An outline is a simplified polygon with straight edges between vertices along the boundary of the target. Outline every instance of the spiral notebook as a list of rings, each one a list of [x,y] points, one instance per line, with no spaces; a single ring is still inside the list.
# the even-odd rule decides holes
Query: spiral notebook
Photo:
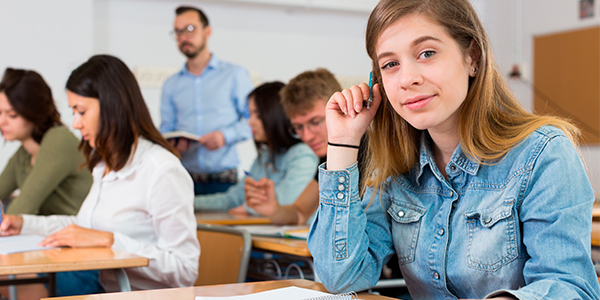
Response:
[[[329,294],[327,293],[309,289],[292,286],[293,287],[287,287],[256,293],[236,296],[216,297],[211,297],[197,296],[194,300],[269,300],[274,299],[281,300],[279,299],[292,300],[347,300],[358,299],[355,292],[340,294]]]

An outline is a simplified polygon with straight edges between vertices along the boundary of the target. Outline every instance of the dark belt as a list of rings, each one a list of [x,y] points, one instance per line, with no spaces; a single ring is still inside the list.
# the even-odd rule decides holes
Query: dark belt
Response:
[[[237,169],[232,169],[217,173],[190,173],[195,183],[213,183],[217,182],[226,183],[237,183]]]

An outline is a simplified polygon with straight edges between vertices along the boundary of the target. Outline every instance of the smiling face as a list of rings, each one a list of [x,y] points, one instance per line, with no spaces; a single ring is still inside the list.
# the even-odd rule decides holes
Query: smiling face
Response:
[[[384,30],[379,39],[376,47],[377,61],[386,93],[391,105],[398,114],[415,128],[432,132],[453,132],[458,134],[458,126],[460,107],[466,97],[468,90],[469,78],[476,64],[469,56],[465,57],[464,53],[457,43],[446,31],[443,27],[422,16],[413,14],[401,18]]]
[[[96,98],[84,97],[67,90],[67,96],[69,105],[72,109],[74,114],[73,128],[80,130],[81,134],[83,140],[89,143],[90,147],[95,148],[96,137],[97,137],[100,125],[99,123],[100,117],[100,107],[99,100]]]
[[[23,141],[32,137],[32,132],[34,127],[33,123],[27,120],[17,113],[13,108],[4,92],[0,92],[0,130],[5,140],[10,141],[18,140]]]

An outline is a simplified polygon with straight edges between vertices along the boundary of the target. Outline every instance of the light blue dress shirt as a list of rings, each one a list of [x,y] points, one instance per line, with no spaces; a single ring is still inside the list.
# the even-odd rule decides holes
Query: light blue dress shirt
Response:
[[[373,190],[367,189],[362,201],[358,194],[358,172],[356,164],[344,170],[328,171],[320,165],[320,206],[309,235],[308,244],[318,276],[330,292],[368,289],[378,281],[382,266],[397,252],[400,267],[412,299],[446,299],[491,297],[507,293],[521,299],[600,299],[600,288],[590,256],[592,207],[594,196],[590,183],[575,149],[564,133],[554,127],[545,126],[538,129],[522,142],[511,149],[502,160],[493,164],[482,164],[467,157],[459,146],[446,167],[447,179],[437,168],[429,144],[429,136],[424,133],[421,142],[419,161],[409,173],[388,178],[383,188],[368,206]]]
[[[313,180],[317,170],[318,159],[310,147],[303,143],[298,143],[289,148],[287,152],[275,156],[275,167],[270,161],[271,157],[269,153],[268,149],[259,149],[259,154],[250,169],[251,176],[257,181],[264,177],[270,179],[274,182],[276,195],[279,203],[282,205],[288,205],[293,203],[296,199],[304,190],[310,181]],[[240,181],[235,185],[231,187],[224,193],[220,193],[209,195],[195,196],[194,206],[196,211],[202,211],[227,210],[236,207],[245,203],[244,181]],[[254,214],[256,213],[248,207],[245,208],[250,212]]]
[[[166,81],[163,87],[161,101],[161,122],[160,129],[162,133],[181,130],[196,134],[201,136],[217,130],[221,131],[225,139],[225,144],[222,148],[212,151],[196,143],[189,150],[182,154],[182,163],[190,173],[217,173],[237,168],[239,161],[235,145],[239,142],[252,137],[251,129],[247,123],[249,115],[247,104],[247,97],[253,88],[249,74],[244,68],[220,60],[212,53],[208,64],[199,76],[189,73],[186,63],[181,70]]]

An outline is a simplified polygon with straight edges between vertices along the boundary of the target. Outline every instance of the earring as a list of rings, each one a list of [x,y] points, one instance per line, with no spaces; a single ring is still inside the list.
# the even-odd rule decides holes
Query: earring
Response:
[[[476,75],[477,73],[477,68],[475,68],[477,67],[473,68],[473,75]]]

